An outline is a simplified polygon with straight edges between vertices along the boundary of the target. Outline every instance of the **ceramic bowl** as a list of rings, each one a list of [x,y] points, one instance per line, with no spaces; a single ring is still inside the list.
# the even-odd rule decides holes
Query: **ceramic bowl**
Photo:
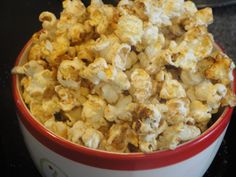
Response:
[[[142,153],[134,153],[122,154],[90,149],[86,147],[74,144],[53,134],[37,121],[30,113],[21,96],[18,75],[13,75],[13,93],[16,106],[17,114],[24,139],[31,156],[39,172],[45,177],[115,177],[202,177],[212,162],[217,152],[222,141],[229,123],[233,109],[228,107],[223,110],[222,113],[213,125],[197,138],[181,145],[174,150],[165,150],[146,154]],[[17,59],[15,65],[22,65],[26,60],[29,49],[31,45],[31,41],[29,41],[22,50]],[[233,86],[235,88],[235,79]]]

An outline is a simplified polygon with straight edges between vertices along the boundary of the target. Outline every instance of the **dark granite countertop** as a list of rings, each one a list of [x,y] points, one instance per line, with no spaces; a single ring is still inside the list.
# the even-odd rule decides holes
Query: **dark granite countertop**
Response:
[[[227,54],[236,62],[236,5],[232,6],[231,6],[216,8],[213,9],[214,17],[214,23],[209,26],[209,30],[211,31],[214,36],[216,42],[220,44],[224,49]]]
[[[40,30],[40,24],[37,19],[40,12],[46,10],[54,12],[58,14],[61,2],[57,0],[42,0],[38,1],[30,0],[21,0],[19,1],[1,1],[1,8],[0,15],[1,19],[0,38],[0,61],[0,117],[1,121],[0,126],[0,166],[2,169],[1,176],[6,177],[16,177],[20,176],[31,177],[40,177],[29,155],[25,146],[19,129],[14,106],[11,94],[10,75],[10,70],[12,67],[15,59],[22,47],[35,31]],[[236,6],[227,6],[229,7],[214,8],[214,14],[215,22],[210,26],[210,30],[213,34],[217,42],[224,48],[226,53],[236,62]],[[235,138],[236,134],[236,130],[235,126],[236,122],[236,112],[234,112],[233,116],[222,145],[214,161],[204,177],[228,177],[235,173],[234,167],[236,163],[236,159],[233,158],[233,155],[236,151]]]

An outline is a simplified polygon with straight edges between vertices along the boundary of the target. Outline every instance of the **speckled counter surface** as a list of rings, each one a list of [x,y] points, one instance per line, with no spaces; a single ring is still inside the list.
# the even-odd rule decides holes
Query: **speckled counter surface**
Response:
[[[215,41],[221,45],[224,49],[225,51],[235,62],[236,64],[236,5],[232,5],[234,6],[231,6],[216,8],[213,9],[214,17],[214,23],[210,25],[209,29],[212,33],[214,35]]]
[[[36,1],[32,0],[16,0],[12,1],[1,1],[1,6],[0,15],[1,19],[0,36],[0,116],[0,168],[1,170],[0,177],[40,177],[40,175],[36,169],[30,157],[23,140],[18,124],[11,92],[11,76],[10,71],[17,56],[24,45],[34,32],[40,29],[40,25],[38,18],[39,13],[44,10],[52,11],[58,15],[61,8],[61,2],[57,0],[40,0]],[[236,62],[236,5],[228,7],[214,8],[214,15],[215,19],[214,23],[210,26],[210,30],[215,37],[215,40],[224,48],[226,53]],[[233,176],[229,174],[235,173],[235,168],[236,160],[233,155],[236,151],[235,137],[236,135],[236,112],[235,110],[232,119],[221,147],[215,158],[213,163],[204,176],[205,177],[226,177]],[[107,3],[110,0],[106,0]]]

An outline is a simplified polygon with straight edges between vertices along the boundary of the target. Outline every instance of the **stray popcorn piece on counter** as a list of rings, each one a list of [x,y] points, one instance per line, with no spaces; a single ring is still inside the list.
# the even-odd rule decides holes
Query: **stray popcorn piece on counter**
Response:
[[[88,8],[79,0],[64,0],[62,13],[58,19],[53,13],[45,11],[39,15],[39,19],[42,24],[42,30],[34,34],[32,38],[32,44],[28,53],[27,59],[23,65],[14,67],[11,73],[21,75],[20,82],[22,97],[32,115],[49,130],[57,135],[74,143],[95,149],[123,153],[142,152],[147,153],[160,150],[175,149],[180,144],[196,138],[208,128],[209,122],[223,106],[236,106],[236,96],[232,89],[234,63],[230,58],[216,47],[213,36],[208,31],[207,26],[213,22],[212,8],[206,8],[198,10],[192,1],[176,0],[120,0],[117,7],[105,4],[100,0],[92,0]]]

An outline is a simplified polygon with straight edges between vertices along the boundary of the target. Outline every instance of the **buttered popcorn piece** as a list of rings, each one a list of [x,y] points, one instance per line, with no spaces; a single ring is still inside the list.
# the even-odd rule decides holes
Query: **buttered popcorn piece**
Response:
[[[228,56],[220,52],[217,52],[213,54],[213,56],[214,60],[212,64],[205,72],[207,78],[216,81],[218,81],[226,85],[232,82],[233,78],[232,73],[233,73],[233,69],[235,66],[231,59],[228,58]]]
[[[104,111],[106,104],[106,102],[102,99],[96,96],[89,95],[88,98],[88,99],[83,105],[82,113],[81,115],[82,117],[85,121],[87,123],[91,126],[96,129],[100,128],[101,126],[105,126],[107,125],[107,121],[104,118]]]
[[[196,120],[196,125],[202,130],[200,131],[205,131],[207,129],[209,120],[211,119],[212,115],[211,113],[213,112],[211,107],[208,106],[199,101],[196,100],[194,101],[190,104],[190,115],[194,120],[195,122]]]
[[[119,89],[116,89],[118,88],[113,86],[113,85],[108,84],[104,84],[101,89],[102,90],[102,94],[105,100],[109,103],[114,103],[118,100],[119,96]]]
[[[202,101],[206,101],[209,107],[211,107],[213,109],[218,109],[218,108],[220,105],[221,99],[225,96],[227,92],[227,87],[226,89],[225,85],[221,84],[218,83],[214,85],[209,81],[204,81],[195,87],[195,94],[196,98]]]
[[[73,142],[78,144],[82,144],[81,136],[82,138],[82,136],[85,132],[87,128],[86,124],[82,121],[78,121],[74,123],[72,127],[68,130],[68,139]]]
[[[169,99],[166,103],[167,107],[168,107],[168,111],[166,113],[166,120],[169,124],[173,124],[172,125],[180,122],[184,122],[187,117],[187,116],[189,113],[189,109],[190,101],[186,98],[175,98],[170,100]]]
[[[130,96],[124,96],[126,97],[121,97],[118,101],[116,105],[107,105],[104,111],[104,115],[106,119],[107,120],[111,122],[119,122],[123,120],[124,121],[132,121],[132,112],[135,110],[136,106],[133,102],[132,104],[132,97]]]
[[[196,11],[196,13],[191,17],[189,18],[191,19],[186,20],[185,25],[185,29],[187,29],[187,30],[194,27],[199,26],[206,26],[212,23],[213,22],[213,18],[212,9],[210,8],[206,8]]]
[[[99,34],[109,33],[109,30],[112,26],[118,15],[116,8],[115,8],[112,6],[105,4],[100,0],[92,0],[91,3],[91,5],[87,8],[89,13],[89,24],[95,27],[95,31]]]
[[[129,43],[131,45],[136,45],[139,41],[140,43],[143,33],[143,24],[142,20],[137,17],[138,16],[130,15],[125,15],[120,17],[118,22],[117,24],[117,28],[115,32],[115,33],[120,39],[123,42]]]
[[[89,129],[86,129],[84,134],[82,136],[82,140],[85,146],[87,146],[87,147],[95,149],[98,148],[100,142],[103,137],[103,134],[99,131],[95,129],[91,128],[87,128]]]
[[[180,77],[183,83],[187,86],[193,86],[198,84],[203,81],[204,77],[201,73],[196,71],[197,72],[194,72],[190,70],[182,70]]]
[[[176,124],[168,127],[163,133],[160,137],[157,142],[158,149],[162,150],[165,149],[175,149],[179,143],[183,142],[196,138],[201,133],[200,129],[195,126],[191,125],[187,125],[181,122],[181,123]]]
[[[159,126],[159,121],[160,123],[161,117],[162,117],[160,112],[157,107],[157,106],[151,104],[149,105],[142,105],[137,111],[137,117],[134,118],[138,118],[140,125],[140,127],[136,127],[138,126],[135,124],[134,125],[138,132],[141,134],[155,133],[157,130]]]
[[[74,21],[75,20],[79,20],[83,19],[84,14],[85,16],[86,10],[86,9],[83,3],[79,0],[66,0],[64,1],[63,2],[63,9],[65,10],[63,10],[61,15],[62,21],[66,20],[66,19],[70,21],[70,20]]]
[[[62,61],[58,68],[57,77],[57,79],[60,83],[62,85],[65,87],[71,88],[74,89],[79,89],[80,85],[80,81],[81,81],[79,74],[82,69],[83,71],[84,65],[84,63],[80,60],[77,58],[76,58],[72,60],[66,60]]]
[[[58,36],[52,41],[45,42],[45,43],[41,49],[41,53],[42,57],[46,59],[48,63],[52,66],[56,66],[60,64],[61,60],[61,58],[60,57],[66,53],[68,51],[69,47],[69,40],[64,36]]]
[[[108,66],[106,60],[102,58],[99,58],[95,59],[93,63],[92,63],[82,71],[81,70],[80,76],[84,78],[89,80],[90,81],[95,84],[99,84],[99,83],[102,78],[106,78],[106,68],[108,68]],[[114,72],[113,72],[114,74],[116,73]]]
[[[32,60],[22,66],[16,66],[12,71],[13,73],[18,74],[24,74],[28,76],[32,77],[37,73],[42,71],[43,69],[44,71],[44,67],[37,62],[38,61]]]
[[[129,151],[128,146],[129,143],[135,146],[136,148],[138,145],[138,139],[136,134],[133,129],[131,129],[129,125],[125,123],[123,124],[113,124],[109,131],[109,133],[105,148],[107,149],[105,150],[116,152],[127,152]]]
[[[62,122],[58,121],[55,121],[54,119],[51,119],[47,120],[44,124],[45,127],[50,130],[54,133],[66,139],[67,139],[68,128],[67,125]]]
[[[79,99],[79,92],[77,92],[74,90],[67,88],[64,87],[60,85],[56,85],[58,86],[55,86],[55,91],[57,94],[60,100],[59,103],[61,107],[62,110],[65,111],[69,111],[73,109],[75,107],[79,105],[81,105],[81,103]]]
[[[29,80],[28,86],[24,89],[32,96],[34,95],[35,96],[42,95],[48,90],[46,89],[50,89],[54,86],[55,82],[54,78],[53,77],[53,73],[51,71],[47,70],[42,70],[42,71],[37,73],[32,76],[34,77],[30,77]]]
[[[32,44],[23,64],[12,69],[12,73],[21,75],[19,80],[22,97],[32,115],[48,129],[57,135],[74,143],[90,148],[122,153],[142,152],[146,153],[166,149],[174,149],[180,144],[193,139],[209,128],[212,116],[225,106],[236,106],[236,95],[232,89],[234,62],[216,46],[212,34],[208,32],[207,26],[213,21],[212,8],[197,9],[193,1],[175,0],[121,0],[116,7],[110,4],[106,4],[101,0],[92,0],[88,8],[79,0],[63,0],[63,9],[58,19],[53,13],[46,11],[40,14],[39,19],[42,23],[42,30],[34,34],[32,38]]]
[[[183,87],[179,81],[171,79],[173,80],[165,80],[161,89],[160,93],[160,97],[164,99],[181,98],[186,96],[186,93]]]
[[[114,35],[111,35],[107,37],[103,35],[101,37],[97,39],[95,45],[92,47],[96,54],[97,53],[106,59],[107,63],[111,64],[115,67],[116,67],[122,70],[125,70],[126,68],[127,59],[131,49],[130,45],[129,45],[125,43],[120,43],[119,39]]]
[[[131,92],[138,101],[142,103],[143,102],[151,96],[152,92],[152,84],[151,79],[149,75],[145,70],[141,69],[135,69],[131,74]]]

